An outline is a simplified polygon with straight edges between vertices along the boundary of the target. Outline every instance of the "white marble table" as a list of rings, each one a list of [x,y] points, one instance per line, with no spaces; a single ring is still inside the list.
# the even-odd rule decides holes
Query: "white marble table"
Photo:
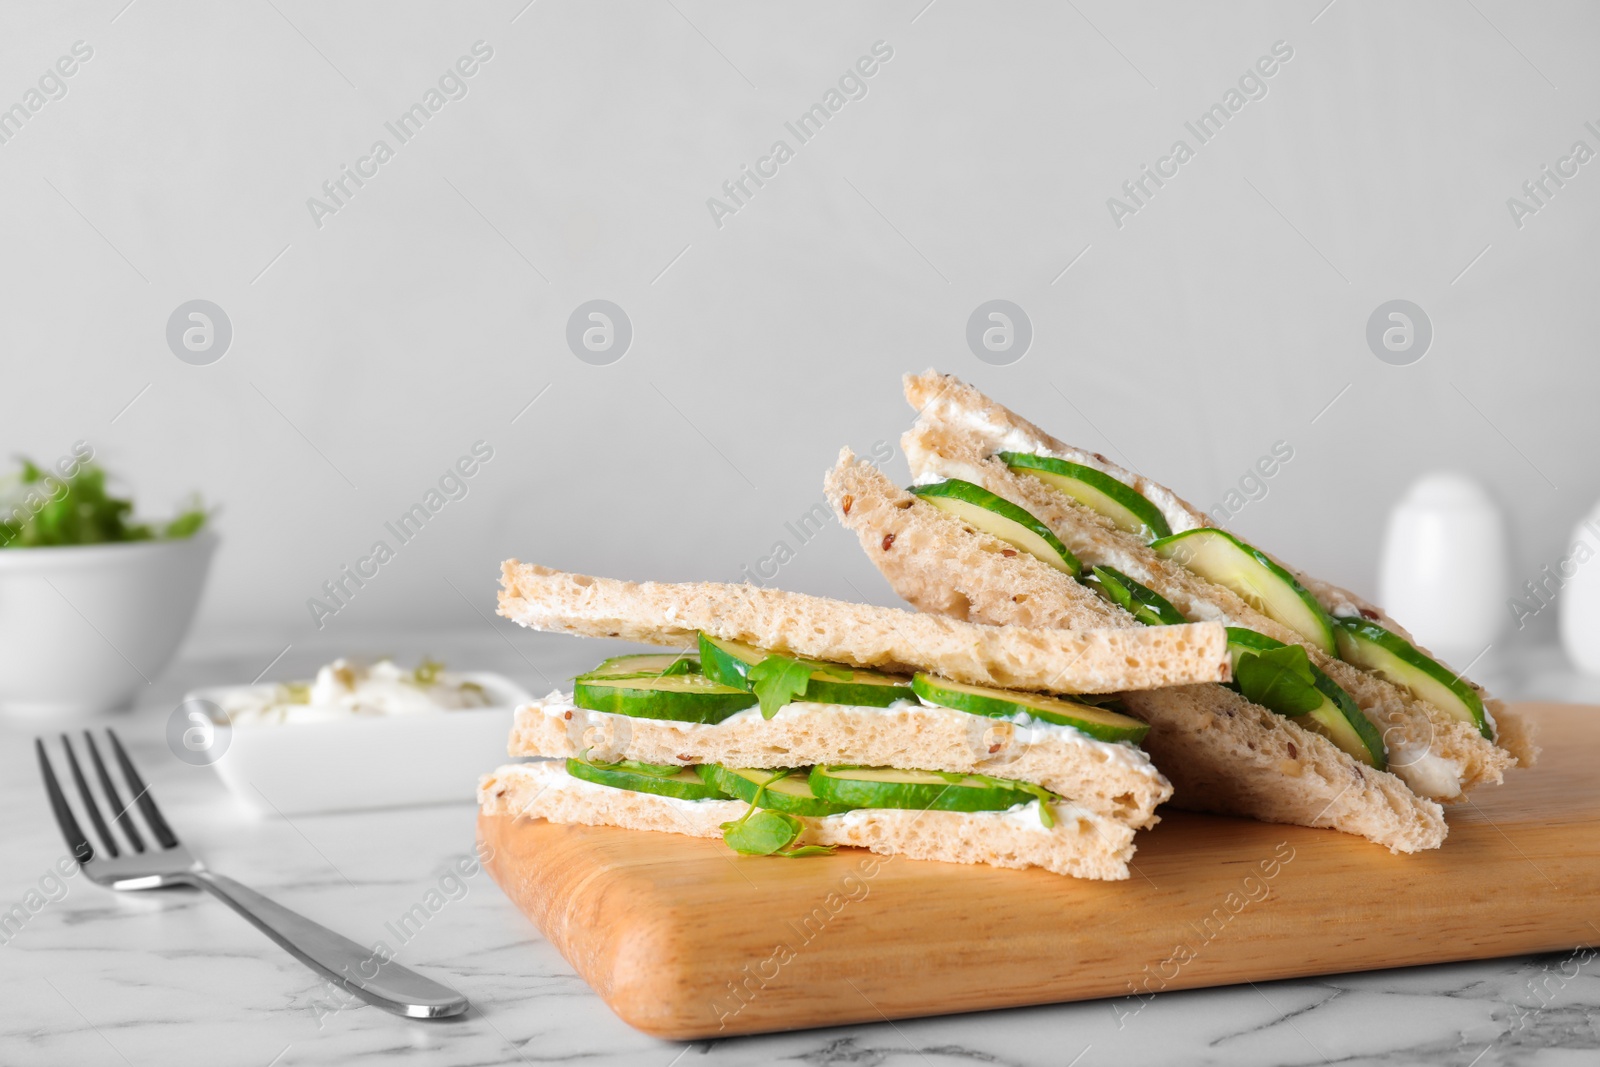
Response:
[[[248,1065],[342,1064],[366,1056],[427,1065],[550,1063],[678,1065],[768,1063],[877,1065],[1262,1064],[1595,1064],[1600,1060],[1600,960],[1568,954],[1358,974],[1160,995],[1130,1016],[1138,1001],[1094,1002],[683,1045],[649,1039],[618,1020],[481,872],[477,874],[400,949],[397,958],[466,992],[474,1008],[460,1020],[431,1023],[401,1019],[362,1005],[341,1009],[336,992],[218,902],[188,891],[113,895],[75,876],[17,930],[0,929],[0,1065]],[[471,853],[475,810],[469,805],[260,821],[242,815],[208,769],[187,767],[168,754],[162,735],[166,715],[189,685],[250,678],[272,653],[193,653],[156,682],[135,712],[112,720],[140,763],[171,822],[214,866],[360,941],[369,942],[438,885],[447,864]],[[0,912],[21,902],[65,851],[39,785],[28,725],[0,723]],[[578,667],[576,643],[539,646],[534,660],[486,631],[365,643],[405,657],[429,651],[456,665],[499,669],[533,686]],[[1550,699],[1600,699],[1600,684],[1567,675],[1552,651],[1489,671],[1501,693]],[[296,650],[273,673],[306,671],[315,659]]]

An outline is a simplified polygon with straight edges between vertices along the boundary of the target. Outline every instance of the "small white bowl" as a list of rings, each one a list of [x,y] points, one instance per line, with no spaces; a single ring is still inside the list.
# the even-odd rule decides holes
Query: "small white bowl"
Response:
[[[166,667],[190,627],[218,539],[206,528],[189,538],[81,546],[0,549],[0,711],[14,715],[77,717],[124,707]]]
[[[217,727],[213,744],[226,744],[212,765],[226,786],[250,812],[263,816],[387,808],[475,800],[478,777],[507,761],[507,743],[517,707],[533,699],[526,690],[501,675],[488,672],[461,672],[461,677],[482,686],[492,702],[487,707],[400,715],[365,715],[311,722],[261,723]],[[187,694],[186,701],[206,701],[221,709],[230,695],[256,686],[207,688]]]

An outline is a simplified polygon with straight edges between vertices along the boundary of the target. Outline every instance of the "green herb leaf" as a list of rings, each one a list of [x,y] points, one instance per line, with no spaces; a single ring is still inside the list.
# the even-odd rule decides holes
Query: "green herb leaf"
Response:
[[[92,463],[78,463],[70,477],[62,478],[24,458],[19,460],[20,471],[0,480],[0,548],[84,545],[149,540],[159,535],[149,525],[132,521],[133,502],[112,496],[106,489],[106,472]],[[209,517],[198,501],[161,526],[159,536],[168,539],[187,538],[200,530]]]
[[[763,718],[770,719],[780,709],[805,693],[816,665],[777,654],[769,654],[764,660],[750,668],[747,677],[753,691],[757,695]]]
[[[785,813],[768,810],[757,811],[753,809],[738,821],[723,824],[725,842],[735,851],[745,855],[771,855],[791,845],[804,830],[798,818]]]
[[[1187,621],[1165,598],[1116,570],[1106,567],[1094,567],[1092,572],[1095,580],[1092,584],[1109,599],[1125,609],[1143,624],[1153,626],[1182,624]]]
[[[1039,785],[1018,780],[998,778],[975,773],[967,775],[952,776],[957,780],[970,777],[978,780],[991,787],[1011,790],[1031,796],[1039,802],[1041,823],[1048,829],[1053,828],[1055,824],[1051,803],[1066,799]]]
[[[1279,714],[1291,717],[1307,714],[1320,706],[1324,698],[1316,687],[1316,673],[1303,646],[1287,645],[1283,647],[1263,651],[1242,653],[1234,672],[1236,687],[1245,698]]]
[[[412,670],[412,682],[421,687],[432,686],[438,682],[440,674],[445,668],[445,664],[425,656],[422,661]]]
[[[660,672],[660,676],[664,677],[688,674],[697,671],[699,667],[699,661],[686,655],[675,660]]]
[[[739,820],[723,824],[724,840],[735,851],[744,855],[777,856],[784,858],[797,858],[806,856],[832,854],[834,847],[813,845],[796,847],[790,847],[802,834],[805,825],[796,817],[783,812],[756,809],[753,805]]]

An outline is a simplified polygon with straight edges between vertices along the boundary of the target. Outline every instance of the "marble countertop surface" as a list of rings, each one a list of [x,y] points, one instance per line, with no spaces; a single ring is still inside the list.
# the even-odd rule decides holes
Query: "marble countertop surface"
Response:
[[[745,1064],[938,1065],[1226,1064],[1235,1067],[1302,1064],[1600,1064],[1600,964],[1589,951],[1159,994],[1132,1016],[1129,1001],[1101,1001],[686,1044],[648,1038],[619,1021],[482,871],[466,879],[398,951],[396,958],[465,992],[474,1007],[458,1020],[432,1023],[399,1018],[345,998],[216,900],[188,890],[112,894],[77,875],[51,883],[48,872],[67,854],[41,789],[31,743],[39,724],[0,721],[0,842],[0,1065],[242,1065],[256,1067],[346,1063],[366,1057],[423,1065],[583,1063],[681,1067]],[[242,812],[209,768],[188,766],[172,756],[163,737],[167,717],[188,687],[253,678],[271,654],[217,647],[192,651],[151,686],[133,712],[106,719],[126,742],[173,826],[213,867],[366,944],[440,885],[449,865],[472,855],[475,809],[468,803],[390,811],[258,819]],[[405,658],[429,651],[456,666],[502,670],[540,693],[593,658],[578,642],[513,645],[484,632],[367,642]],[[1513,697],[1600,702],[1600,681],[1573,676],[1551,649],[1480,670],[1497,692]],[[303,677],[322,656],[296,649],[274,666],[271,677]],[[21,922],[3,917],[43,888]]]

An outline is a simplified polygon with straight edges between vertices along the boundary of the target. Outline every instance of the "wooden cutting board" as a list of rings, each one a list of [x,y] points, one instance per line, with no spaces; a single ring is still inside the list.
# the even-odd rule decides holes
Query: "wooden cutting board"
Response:
[[[1559,950],[1600,943],[1600,708],[1525,704],[1544,750],[1540,763],[1450,809],[1450,836],[1441,850],[1405,857],[1345,834],[1167,811],[1156,830],[1139,834],[1134,876],[1121,883],[1079,881],[1046,873],[884,858],[859,850],[796,860],[736,856],[720,842],[666,834],[482,817],[479,835],[494,851],[489,867],[498,883],[618,1015],[647,1034],[693,1039],[1314,975]]]

